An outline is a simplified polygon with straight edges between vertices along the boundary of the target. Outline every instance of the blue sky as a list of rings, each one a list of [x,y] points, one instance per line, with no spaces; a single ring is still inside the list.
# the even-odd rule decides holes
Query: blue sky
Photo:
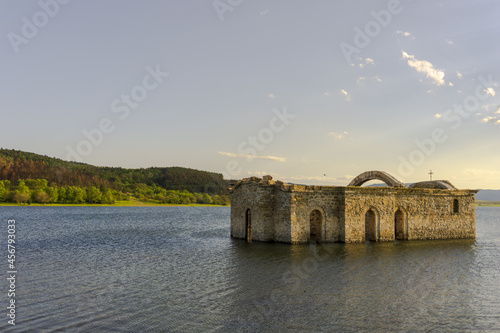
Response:
[[[344,185],[361,172],[368,170],[383,170],[406,182],[425,181],[431,168],[435,179],[447,179],[460,188],[500,188],[500,67],[498,63],[500,52],[500,4],[496,1],[261,1],[237,0],[153,1],[95,1],[41,0],[37,1],[1,1],[0,6],[0,74],[0,105],[2,116],[0,146],[98,165],[127,167],[180,166],[223,173],[227,179],[272,174],[274,178],[298,183]]]

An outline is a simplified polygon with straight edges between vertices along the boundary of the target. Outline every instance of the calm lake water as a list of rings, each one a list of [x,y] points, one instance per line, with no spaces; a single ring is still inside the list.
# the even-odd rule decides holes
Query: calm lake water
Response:
[[[500,331],[500,208],[490,207],[477,208],[477,240],[414,241],[356,244],[294,245],[252,243],[231,239],[229,235],[230,208],[208,207],[0,207],[2,262],[1,318],[0,331],[32,332],[268,332],[341,331],[345,332],[374,331],[381,332],[420,331],[447,332]],[[17,235],[16,328],[7,324],[7,232],[7,219],[15,219]]]

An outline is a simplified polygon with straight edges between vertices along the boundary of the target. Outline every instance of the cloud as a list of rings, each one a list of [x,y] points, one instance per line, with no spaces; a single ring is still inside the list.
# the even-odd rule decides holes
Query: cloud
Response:
[[[496,114],[500,114],[500,104],[499,106],[498,104],[497,109],[495,113]]]
[[[458,78],[461,79],[463,78],[463,76],[457,69],[457,72],[456,73]]]
[[[433,116],[437,119],[438,119],[442,118],[442,114],[441,114],[438,113]]]
[[[328,136],[331,136],[335,138],[335,140],[341,140],[345,138],[349,135],[347,131],[345,131],[341,133],[331,132],[328,133]]]
[[[396,32],[396,33],[402,36],[406,37],[410,37],[411,40],[413,40],[416,38],[410,35],[412,34],[409,32],[399,30],[397,31]]]
[[[396,32],[396,33],[402,35],[406,37],[409,36],[411,36],[411,33],[409,32],[404,32],[400,30],[399,30],[397,31]]]
[[[446,42],[448,45],[453,45],[454,43],[451,39],[447,39]]]
[[[484,90],[486,93],[494,97],[496,94],[495,90],[492,88],[488,88]]]
[[[366,82],[366,80],[374,80],[380,83],[382,82],[382,80],[379,76],[376,76],[372,77],[360,77],[357,81],[358,86],[364,86]]]
[[[402,51],[403,57],[404,59],[408,59],[407,62],[409,66],[415,68],[419,72],[425,73],[427,77],[433,79],[437,85],[444,85],[445,81],[444,80],[445,73],[441,70],[435,69],[432,63],[424,60],[420,60],[416,59],[414,55],[410,55],[404,51]]]
[[[272,99],[276,98],[275,97],[275,95],[271,93],[270,93],[266,96]]]
[[[300,161],[304,163],[318,163],[321,161],[318,159],[310,159],[302,158]]]
[[[270,10],[266,9],[262,11],[261,10],[260,15],[264,16],[262,15],[266,15],[270,12],[268,11]]]
[[[346,90],[342,89],[340,91],[341,95],[342,93],[345,97],[345,100],[349,102],[350,100],[351,102],[351,96]]]
[[[482,119],[483,124],[484,123],[491,123],[497,125],[499,125],[500,123],[500,119],[496,116],[487,116]]]
[[[448,82],[448,84],[451,88],[452,87],[454,86],[452,82]]]
[[[358,66],[359,68],[363,68],[367,65],[373,65],[374,67],[375,63],[374,60],[371,58],[366,58],[364,59],[358,56],[354,55],[353,58],[353,62],[350,63],[351,68],[352,67],[354,67]]]
[[[330,96],[331,93],[328,91],[326,91],[322,94],[324,94],[324,96]]]
[[[287,158],[282,157],[272,156],[261,156],[246,154],[237,154],[226,152],[220,152],[219,150],[218,154],[221,155],[225,156],[238,158],[255,159],[259,159],[272,160],[280,162],[285,162]]]
[[[498,172],[497,171],[478,169],[465,169],[464,172],[465,174],[473,176],[494,176],[498,174]]]
[[[260,177],[267,175],[271,175],[274,178],[279,179],[279,175],[274,173],[266,172],[268,171],[247,171],[247,175],[251,176],[255,176]]]
[[[332,184],[330,183],[342,184],[347,185],[353,178],[354,180],[354,176],[350,175],[345,175],[341,177],[331,177],[325,174],[318,176],[308,176],[302,175],[298,176],[294,176],[286,178],[286,180],[295,183],[300,183],[304,184],[311,183],[322,183],[326,182]]]

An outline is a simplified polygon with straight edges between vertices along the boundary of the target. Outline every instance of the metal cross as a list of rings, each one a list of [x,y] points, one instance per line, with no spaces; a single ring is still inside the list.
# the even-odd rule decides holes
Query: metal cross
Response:
[[[434,174],[431,169],[429,173],[430,177],[430,181],[432,181],[432,175]]]

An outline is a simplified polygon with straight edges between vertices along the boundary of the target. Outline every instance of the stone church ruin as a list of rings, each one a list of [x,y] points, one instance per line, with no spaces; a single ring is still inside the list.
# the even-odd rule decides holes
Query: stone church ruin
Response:
[[[339,242],[350,243],[370,241],[376,242],[381,241],[433,239],[475,238],[475,194],[478,190],[461,190],[456,188],[449,182],[444,180],[424,181],[407,186],[385,172],[379,171],[367,171],[354,178],[348,186],[312,186],[291,184],[273,180],[271,176],[245,178],[235,184],[231,191],[231,237],[244,239],[248,242],[256,241],[289,243],[293,244],[313,242]],[[360,187],[366,182],[375,179],[383,181],[388,187]]]

